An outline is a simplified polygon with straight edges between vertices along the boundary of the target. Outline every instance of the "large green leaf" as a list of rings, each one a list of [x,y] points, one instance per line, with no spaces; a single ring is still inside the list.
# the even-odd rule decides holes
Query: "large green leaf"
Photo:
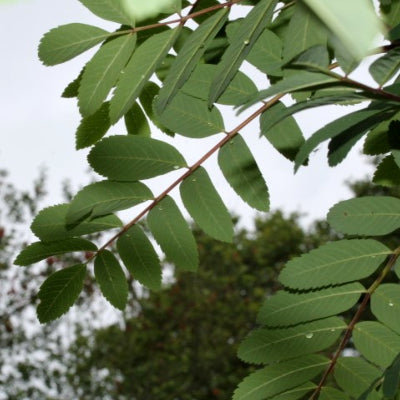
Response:
[[[149,212],[147,219],[150,229],[154,237],[169,260],[175,264],[179,268],[185,270],[196,270],[199,262],[198,257],[197,246],[193,235],[179,209],[172,198],[167,196],[156,206]]]
[[[334,344],[341,335],[342,330],[346,328],[346,324],[339,318],[335,317],[321,320],[284,329],[274,329],[262,328],[252,331],[244,340],[239,347],[238,352],[238,357],[244,361],[250,363],[272,363],[277,361],[281,361],[324,350]]]
[[[78,103],[81,114],[85,117],[96,112],[107,97],[110,91],[118,79],[122,70],[131,56],[136,44],[136,34],[126,34],[109,41],[104,44],[87,64],[83,73],[78,94]]]
[[[38,54],[41,61],[46,65],[55,65],[69,60],[73,58],[101,42],[111,35],[110,33],[100,28],[94,26],[78,23],[72,23],[66,25],[60,26],[51,30],[43,36],[39,45]]]
[[[228,9],[222,9],[200,24],[200,26],[186,39],[184,44],[171,67],[155,104],[158,113],[162,113],[181,87],[187,80],[196,66],[198,65],[200,59],[211,42],[221,29],[228,17]]]
[[[330,210],[327,217],[329,224],[336,230],[347,234],[366,235],[385,235],[392,232],[400,227],[400,199],[386,196],[367,196],[359,198],[346,200],[334,205]]]
[[[400,336],[378,322],[370,321],[364,321],[356,324],[353,333],[353,341],[356,348],[366,359],[384,368],[389,367],[400,352]]]
[[[288,326],[317,319],[323,318],[340,313],[349,309],[356,304],[361,295],[365,290],[361,284],[357,283],[352,283],[344,285],[317,291],[312,291],[305,293],[294,293],[283,291],[279,291],[273,296],[265,301],[258,314],[257,321],[261,324],[274,327],[281,326]]]
[[[150,178],[181,168],[186,166],[186,162],[178,151],[170,145],[161,141],[145,137],[116,135],[105,139],[95,145],[88,156],[89,163],[96,172],[112,180],[127,181],[133,181]]]
[[[67,225],[72,225],[87,217],[93,218],[99,216],[109,214],[117,211],[126,209],[145,201],[153,198],[153,195],[149,188],[140,182],[124,182],[102,181],[86,186],[77,193],[72,200],[66,218]]]
[[[371,310],[372,312],[378,320],[393,330],[400,334],[400,286],[397,284],[383,284],[378,287],[376,291],[372,294],[371,299]]]
[[[139,226],[133,226],[118,239],[117,244],[118,252],[124,264],[131,273],[134,278],[144,285],[151,289],[157,290],[161,288],[161,266],[158,256],[146,235]]]
[[[78,251],[94,251],[98,249],[93,243],[85,239],[79,238],[69,238],[63,240],[51,242],[34,242],[21,251],[14,262],[16,265],[25,266],[38,262],[52,256]]]
[[[243,20],[234,36],[233,41],[225,52],[218,67],[218,71],[212,83],[208,104],[211,106],[217,101],[237,72],[240,66],[263,31],[270,22],[276,5],[279,0],[261,0],[258,4],[254,6],[247,16]]]
[[[281,273],[279,279],[285,286],[298,289],[308,289],[347,282],[365,278],[370,275],[375,271],[391,252],[391,250],[379,242],[371,239],[355,239],[351,240],[342,240],[326,244],[308,253],[289,261]]]
[[[251,374],[243,380],[235,391],[233,396],[233,400],[262,400],[276,395],[300,385],[314,377],[324,369],[329,364],[329,360],[322,356],[318,355],[308,355],[300,358],[268,366]]]
[[[37,309],[37,315],[41,323],[49,322],[59,317],[68,311],[69,308],[74,304],[83,288],[83,285],[86,273],[86,266],[82,264],[80,264],[63,269],[54,273],[47,278],[41,286],[38,295],[40,302]]]
[[[122,4],[121,0],[79,0],[82,4],[86,6],[90,11],[101,18],[115,22],[117,22],[123,25],[127,25],[134,26],[135,20],[128,15],[125,10]]]
[[[184,180],[180,186],[180,194],[185,207],[196,223],[209,235],[219,240],[227,242],[232,242],[233,236],[233,222],[227,209],[204,168],[200,167]]]
[[[161,64],[177,38],[180,32],[180,28],[175,28],[152,36],[139,46],[136,50],[123,71],[122,75],[118,81],[111,103],[110,110],[110,116],[112,123],[116,123],[123,115],[127,113],[134,103],[144,87],[156,70]]]
[[[251,152],[246,143],[240,135],[236,135],[230,142],[221,148],[218,154],[218,162],[222,172],[230,185],[242,199],[252,207],[261,211],[269,211],[269,193],[265,181]]]
[[[122,222],[115,215],[109,215],[93,219],[89,221],[83,221],[76,227],[67,230],[66,225],[66,217],[69,206],[68,204],[61,204],[46,208],[39,212],[32,223],[31,228],[32,232],[41,240],[45,242],[57,241],[76,236],[80,236],[110,229],[120,227],[122,226]]]
[[[127,301],[128,293],[128,284],[124,273],[119,263],[114,254],[107,250],[104,250],[96,256],[94,263],[94,271],[95,277],[105,298],[115,307],[121,310],[124,310]]]
[[[400,49],[394,48],[376,60],[370,65],[369,70],[371,75],[378,84],[383,85],[394,76],[398,72],[400,65]]]

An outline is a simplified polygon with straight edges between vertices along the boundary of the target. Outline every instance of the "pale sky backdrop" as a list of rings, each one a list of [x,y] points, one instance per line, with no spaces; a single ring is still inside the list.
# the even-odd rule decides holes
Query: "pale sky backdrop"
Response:
[[[88,182],[86,155],[86,150],[76,151],[74,147],[74,135],[80,119],[76,101],[59,97],[65,86],[76,77],[84,63],[93,52],[86,53],[69,62],[53,67],[43,67],[37,56],[37,47],[42,34],[57,26],[73,22],[87,23],[113,30],[118,25],[104,21],[93,15],[76,0],[15,0],[10,2],[0,1],[0,103],[1,107],[0,130],[1,143],[0,152],[0,168],[8,170],[12,181],[21,189],[27,188],[38,173],[39,166],[46,167],[49,175],[48,188],[51,195],[46,202],[49,206],[61,200],[61,181],[70,178],[75,188]],[[324,217],[333,203],[351,196],[343,181],[363,177],[372,170],[360,154],[360,145],[354,148],[346,161],[336,168],[328,168],[326,160],[326,147],[322,146],[319,151],[312,155],[309,167],[303,168],[294,176],[292,164],[276,152],[264,138],[260,139],[258,124],[254,123],[242,132],[253,151],[269,187],[272,208],[283,208],[286,212],[297,211],[309,214],[303,221],[307,223],[315,218]],[[205,164],[217,188],[221,190],[228,208],[237,214],[244,215],[242,222],[249,225],[253,211],[238,198],[226,183],[215,162],[215,158]],[[303,113],[296,117],[308,136],[319,127],[350,109],[346,107],[326,108]],[[218,135],[207,140],[197,140],[178,137],[170,142],[180,150],[189,163],[193,162],[222,137]],[[156,195],[166,188],[170,175],[152,182],[151,187]],[[236,121],[231,113],[226,118],[227,128],[234,127],[246,114]],[[263,77],[253,69],[258,86],[267,87]],[[125,133],[123,125],[116,125],[110,133]],[[153,137],[169,140],[165,135],[157,134]],[[366,83],[365,74],[359,72],[356,76],[360,76]]]

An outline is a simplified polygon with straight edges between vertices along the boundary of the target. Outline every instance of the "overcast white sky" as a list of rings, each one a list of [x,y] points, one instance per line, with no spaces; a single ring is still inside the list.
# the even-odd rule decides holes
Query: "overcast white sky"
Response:
[[[67,84],[76,77],[91,52],[72,61],[53,67],[44,67],[37,58],[37,46],[42,35],[53,27],[72,22],[90,23],[113,30],[117,25],[103,21],[92,15],[76,0],[18,0],[8,3],[0,0],[0,50],[2,57],[0,65],[0,103],[1,107],[0,130],[1,143],[0,152],[0,168],[7,169],[13,182],[20,188],[26,188],[37,175],[39,166],[48,168],[50,197],[48,205],[60,201],[61,181],[68,177],[76,187],[88,182],[86,157],[87,151],[76,151],[74,147],[74,136],[80,117],[74,100],[62,99],[60,95]],[[325,146],[313,155],[309,167],[301,169],[294,177],[292,164],[274,151],[265,139],[258,139],[259,131],[257,123],[253,124],[242,132],[253,150],[270,190],[272,208],[282,208],[286,211],[300,211],[308,214],[307,222],[314,218],[325,216],[328,210],[335,202],[349,197],[350,193],[344,184],[345,180],[363,177],[372,170],[359,155],[359,145],[340,166],[332,169],[327,166]],[[236,213],[244,215],[245,222],[249,222],[252,211],[234,194],[225,182],[214,161],[205,164],[210,173],[216,186],[223,191],[227,206]],[[328,121],[338,116],[338,111],[332,108],[304,113],[297,118],[307,136]],[[216,136],[204,142],[183,138],[171,142],[179,148],[188,162],[193,162],[220,137]],[[166,187],[166,177],[150,185],[156,195]],[[122,126],[116,126],[111,133],[125,133]],[[236,126],[230,114],[227,123],[228,127]],[[157,138],[169,139],[158,134]],[[259,85],[264,83],[257,78]],[[342,107],[341,112],[349,110]]]

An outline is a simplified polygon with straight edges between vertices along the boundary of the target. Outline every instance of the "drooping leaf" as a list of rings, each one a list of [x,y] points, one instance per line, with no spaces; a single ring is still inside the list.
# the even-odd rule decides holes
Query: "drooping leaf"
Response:
[[[112,88],[118,79],[123,69],[131,56],[136,44],[136,34],[126,34],[107,42],[101,47],[90,61],[86,65],[79,88],[78,99],[78,103],[81,114],[85,117],[90,115],[97,111],[106,98]]]
[[[244,340],[239,347],[238,352],[238,357],[246,362],[256,364],[265,363],[269,364],[277,361],[281,361],[324,350],[334,344],[341,335],[342,330],[346,328],[346,324],[340,318],[334,317],[329,318],[305,324],[297,325],[294,327],[282,329],[278,329],[260,328],[252,331]]]
[[[374,292],[371,297],[371,310],[372,312],[378,320],[393,330],[400,334],[400,321],[398,317],[400,309],[400,288],[398,284],[382,284]]]
[[[119,23],[123,25],[134,26],[135,20],[128,15],[122,5],[121,0],[79,0],[82,4],[88,8],[91,12],[103,19]]]
[[[365,235],[385,235],[392,232],[400,227],[400,200],[394,197],[382,196],[367,196],[359,198],[351,199],[340,202],[332,207],[329,212],[327,218],[330,225],[337,231],[348,234]]]
[[[398,48],[394,48],[376,60],[370,65],[369,70],[370,74],[379,85],[384,85],[388,81],[398,72],[400,65],[400,51]]]
[[[304,383],[318,374],[329,364],[329,360],[322,356],[318,355],[309,355],[296,359],[268,366],[249,375],[240,383],[233,396],[233,400],[262,400],[276,395],[300,385]]]
[[[83,264],[79,264],[74,266],[62,269],[54,273],[47,278],[41,286],[38,295],[40,302],[37,309],[37,315],[40,322],[43,323],[49,322],[58,318],[68,311],[69,308],[74,304],[83,288],[83,285],[86,273],[86,266]]]
[[[117,246],[118,252],[124,264],[131,274],[136,279],[142,284],[153,290],[159,290],[161,287],[161,266],[158,256],[149,240],[140,227],[136,225],[132,227],[119,238],[117,242]]]
[[[230,142],[221,148],[218,154],[218,162],[222,172],[230,185],[242,199],[252,207],[261,211],[269,211],[269,193],[265,181],[251,152],[246,143],[240,135],[236,135]]]
[[[113,215],[109,215],[93,219],[89,221],[83,221],[76,227],[67,230],[66,225],[66,217],[69,206],[68,204],[62,204],[50,207],[41,210],[35,218],[31,226],[32,232],[41,240],[45,242],[57,241],[76,236],[80,236],[110,229],[120,227],[123,225],[120,219]]]
[[[111,99],[110,116],[112,123],[116,123],[123,115],[127,113],[134,103],[144,87],[156,70],[163,61],[180,33],[180,28],[175,28],[153,35],[138,47],[123,71],[123,73],[117,83],[113,98]]]
[[[145,115],[142,109],[138,103],[134,103],[130,109],[124,116],[125,125],[129,134],[147,137],[151,137],[151,130],[149,124]]]
[[[356,349],[368,360],[384,368],[389,367],[400,352],[400,336],[378,322],[372,321],[364,321],[356,324],[353,333],[353,339]]]
[[[180,186],[180,194],[185,207],[194,220],[204,232],[216,239],[227,242],[232,242],[233,236],[233,223],[229,213],[220,196],[216,190],[206,171],[203,167],[200,167],[184,180]]]
[[[400,185],[400,169],[398,165],[395,161],[393,156],[389,155],[382,160],[379,164],[374,174],[373,179],[373,183],[379,185],[388,187],[392,187]]]
[[[283,291],[279,291],[273,296],[265,301],[258,314],[257,321],[261,324],[273,327],[282,326],[288,326],[317,319],[323,318],[340,313],[349,309],[354,305],[365,291],[364,287],[358,283],[351,283],[345,285],[304,293],[294,293]]]
[[[309,289],[329,285],[343,283],[365,278],[370,275],[375,271],[391,252],[391,250],[379,242],[371,239],[354,239],[352,240],[344,240],[328,243],[308,253],[289,261],[281,272],[279,279],[285,286],[298,289]]]
[[[254,6],[247,16],[242,21],[231,44],[225,52],[218,67],[218,71],[212,83],[208,104],[210,108],[225,90],[236,73],[240,66],[263,31],[271,20],[277,0],[261,0],[258,4]]]
[[[96,144],[89,154],[88,159],[89,163],[95,171],[111,180],[128,181],[134,181],[154,177],[186,166],[186,162],[178,151],[170,145],[164,142],[150,138],[130,135],[128,136],[117,135],[104,139]]]
[[[398,390],[400,382],[400,355],[398,355],[393,363],[386,371],[384,375],[383,390],[385,397],[389,398],[393,398],[396,394]]]
[[[107,250],[102,250],[96,257],[94,263],[94,271],[95,277],[105,298],[115,307],[121,310],[124,310],[126,305],[128,294],[128,284],[124,273],[119,263],[114,254]]]
[[[330,387],[323,387],[320,393],[319,400],[350,400],[350,399],[347,394],[337,389]]]
[[[112,213],[117,211],[126,209],[145,201],[153,198],[153,195],[149,188],[140,182],[124,182],[102,181],[87,186],[82,189],[75,195],[70,204],[66,217],[66,221],[67,225],[73,225],[85,218],[92,218]]]
[[[41,40],[38,51],[39,59],[46,65],[55,65],[69,60],[75,57],[101,42],[111,35],[110,33],[100,28],[86,24],[76,23],[70,23],[72,24],[63,25],[53,29],[46,33]]]
[[[196,270],[199,262],[198,257],[197,246],[193,235],[179,209],[172,198],[167,196],[155,207],[148,213],[147,221],[150,229],[154,237],[169,260],[175,264],[177,268],[185,270]]]
[[[27,266],[52,256],[78,251],[94,251],[98,248],[93,243],[85,239],[79,238],[70,238],[52,242],[34,242],[21,251],[14,262],[16,265]]]

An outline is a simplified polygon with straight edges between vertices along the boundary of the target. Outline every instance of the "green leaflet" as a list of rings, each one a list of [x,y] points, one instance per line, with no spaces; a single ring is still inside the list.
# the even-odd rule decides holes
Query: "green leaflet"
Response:
[[[386,371],[384,375],[383,390],[385,397],[391,398],[395,396],[398,390],[400,381],[400,355],[398,355],[393,363]]]
[[[281,283],[288,287],[298,289],[307,289],[348,282],[364,278],[370,275],[375,271],[391,252],[391,250],[379,242],[371,239],[354,239],[352,240],[342,240],[326,244],[308,253],[289,261],[281,272],[279,279]]]
[[[119,238],[117,242],[117,246],[118,252],[124,264],[131,274],[136,279],[142,284],[153,290],[159,290],[161,287],[161,266],[158,256],[146,235],[138,225],[132,227]]]
[[[373,179],[373,183],[383,186],[392,187],[400,185],[400,169],[393,156],[389,155],[382,160],[378,166],[374,174]]]
[[[381,86],[391,79],[398,71],[400,66],[400,49],[394,48],[376,60],[370,65],[369,70],[371,75],[377,83]]]
[[[181,0],[154,0],[140,1],[120,0],[122,5],[127,13],[131,18],[137,22],[144,21],[155,17],[160,14],[164,13],[171,14],[176,13],[180,13],[181,9]]]
[[[382,0],[381,3],[380,10],[383,15],[383,18],[385,22],[386,23],[392,28],[397,27],[400,16],[400,2],[397,0],[392,0],[389,4],[385,3],[384,5]]]
[[[76,136],[76,150],[91,146],[100,140],[108,131],[111,125],[109,115],[109,102],[106,102],[101,105],[101,107],[93,114],[83,118],[80,123],[77,129]]]
[[[111,180],[126,181],[135,181],[154,177],[186,166],[186,162],[178,151],[172,146],[164,142],[150,138],[130,135],[128,136],[117,135],[104,139],[95,145],[88,156],[89,163],[95,171]]]
[[[356,324],[353,333],[353,339],[356,349],[368,360],[384,368],[389,367],[400,352],[400,336],[378,322],[368,321],[364,321]]]
[[[148,200],[152,199],[153,195],[149,188],[140,182],[124,182],[102,181],[87,186],[82,189],[75,195],[70,204],[66,217],[66,221],[67,225],[74,225],[84,218],[93,218],[129,208]]]
[[[151,136],[151,130],[145,114],[141,108],[138,103],[134,103],[130,110],[124,115],[124,119],[125,125],[127,129],[128,134],[149,137]]]
[[[66,217],[69,206],[68,204],[61,204],[43,209],[35,218],[31,226],[32,232],[41,240],[45,242],[57,241],[69,238],[75,236],[80,236],[115,228],[122,226],[122,222],[115,215],[109,215],[93,219],[90,221],[83,221],[76,227],[67,230],[66,225]]]
[[[372,312],[378,320],[399,334],[400,334],[400,319],[398,318],[400,310],[400,286],[397,284],[381,284],[377,289],[371,296],[371,310]]]
[[[208,103],[210,108],[225,90],[236,73],[240,66],[263,31],[270,22],[273,14],[274,9],[278,1],[276,0],[261,0],[258,4],[254,6],[247,16],[242,21],[234,37],[232,42],[224,54],[221,61],[218,66],[218,71],[212,83]]]
[[[295,400],[303,398],[305,394],[306,394],[312,391],[317,387],[314,383],[310,382],[306,382],[306,383],[296,387],[288,390],[281,394],[272,397],[271,400]]]
[[[84,70],[84,68],[82,68],[82,69],[77,77],[73,81],[69,83],[62,93],[61,97],[66,98],[73,98],[78,96],[79,87]]]
[[[285,105],[280,102],[278,102],[263,113],[260,118],[260,125],[261,133],[274,147],[278,151],[287,158],[293,161],[300,147],[304,142],[304,138],[302,132],[294,118],[289,115],[282,118],[281,115],[288,111]],[[271,125],[271,120],[279,121],[276,123]]]
[[[124,310],[126,305],[128,294],[128,284],[124,273],[116,257],[109,250],[104,250],[96,256],[94,263],[94,271],[95,277],[105,298],[115,307],[121,310]]]
[[[326,349],[335,343],[340,336],[342,331],[346,328],[346,324],[339,318],[335,317],[321,320],[284,329],[274,329],[262,328],[254,330],[246,337],[239,347],[238,352],[238,357],[244,361],[250,363],[272,363],[298,357],[307,354],[311,354]]]
[[[81,114],[85,117],[94,113],[101,105],[118,79],[122,70],[131,56],[136,44],[136,34],[127,34],[116,38],[107,42],[101,47],[90,61],[86,64],[80,85],[78,95],[78,103]]]
[[[176,267],[185,270],[196,270],[199,262],[198,257],[197,246],[193,235],[179,209],[172,198],[167,196],[156,206],[148,213],[147,221],[150,229],[154,237],[169,260],[174,263]]]
[[[187,80],[196,66],[197,66],[203,54],[214,38],[221,29],[228,17],[228,9],[222,9],[200,24],[198,28],[189,36],[176,58],[170,69],[160,93],[155,105],[158,113],[161,115],[178,91]]]
[[[290,62],[290,66],[296,68],[300,67],[304,67],[311,70],[320,71],[326,73],[329,68],[330,60],[330,56],[327,48],[325,43],[325,45],[315,45],[309,48],[308,48],[297,56]]]
[[[38,53],[40,59],[46,66],[55,65],[69,60],[84,52],[104,40],[112,34],[100,28],[94,26],[78,23],[72,23],[66,25],[60,26],[51,30],[43,36],[40,42]]]
[[[40,302],[37,309],[37,315],[40,322],[43,323],[49,322],[58,318],[62,315],[67,312],[70,307],[74,304],[83,288],[83,285],[86,274],[86,266],[83,264],[79,264],[74,266],[63,269],[54,273],[47,278],[41,286],[38,295]]]
[[[206,102],[183,93],[179,92],[174,98],[165,110],[159,117],[160,122],[169,129],[184,136],[194,138],[202,138],[225,131],[222,115],[217,108],[209,109]]]
[[[25,266],[32,264],[45,259],[51,256],[63,254],[78,251],[94,251],[98,248],[93,243],[85,239],[77,238],[69,238],[63,240],[45,243],[41,242],[34,242],[21,251],[14,262],[16,265]]]
[[[185,207],[194,220],[204,232],[216,239],[227,242],[232,242],[233,236],[233,224],[229,213],[220,196],[216,190],[206,171],[203,167],[200,167],[184,180],[180,186],[180,194]]]
[[[91,12],[103,19],[119,23],[123,25],[134,26],[136,21],[128,15],[122,5],[121,0],[79,0],[82,4],[88,8]]]
[[[335,367],[334,376],[336,381],[341,388],[352,397],[357,398],[366,390],[370,387],[371,383],[381,376],[381,371],[361,358],[349,357],[340,357]]]
[[[246,143],[240,135],[236,135],[231,141],[220,149],[218,155],[218,160],[219,166],[226,179],[231,186],[242,199],[252,207],[261,211],[269,211],[269,193],[265,181],[253,156]]]
[[[180,28],[175,28],[152,36],[137,48],[132,57],[126,66],[116,86],[113,98],[111,100],[110,113],[110,117],[113,124],[117,122],[123,115],[127,113],[134,103],[144,87],[156,70],[161,64],[177,38],[180,32]]]
[[[243,380],[235,391],[233,396],[233,400],[262,400],[276,395],[300,385],[304,383],[318,374],[329,364],[329,360],[319,355],[308,355],[300,358],[268,366],[251,374]]]
[[[285,326],[289,326],[338,314],[351,308],[365,291],[364,287],[358,283],[351,283],[345,285],[323,289],[318,291],[312,291],[305,293],[294,293],[283,291],[279,291],[273,296],[265,301],[260,310],[257,319],[258,323],[272,327]]]
[[[360,198],[350,199],[339,203],[333,206],[329,211],[327,218],[330,225],[337,231],[348,234],[365,235],[385,235],[392,232],[400,227],[400,199],[386,196],[366,196]]]
[[[320,393],[319,400],[350,400],[350,398],[343,392],[337,389],[330,387],[323,387]]]

